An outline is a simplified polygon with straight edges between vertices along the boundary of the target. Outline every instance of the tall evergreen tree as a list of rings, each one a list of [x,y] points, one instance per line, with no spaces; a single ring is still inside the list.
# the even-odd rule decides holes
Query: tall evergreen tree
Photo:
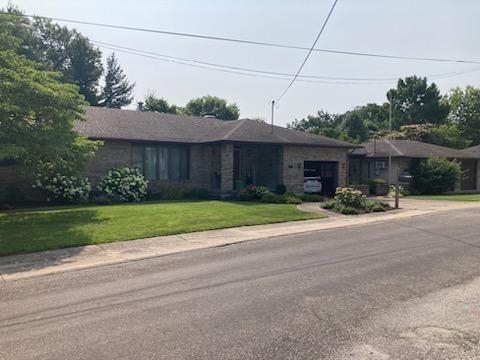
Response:
[[[132,94],[135,83],[130,83],[117,61],[114,52],[112,55],[107,58],[107,71],[105,79],[105,85],[102,91],[101,98],[99,106],[114,108],[120,108],[129,105],[133,100],[133,96]]]

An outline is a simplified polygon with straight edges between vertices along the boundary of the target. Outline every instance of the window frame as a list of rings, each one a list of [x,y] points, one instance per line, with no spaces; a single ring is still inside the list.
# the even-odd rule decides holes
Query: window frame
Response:
[[[142,169],[140,169],[143,176],[145,176],[146,162],[146,148],[155,148],[156,159],[155,172],[156,175],[154,180],[148,180],[151,181],[181,181],[190,180],[190,170],[191,146],[188,144],[181,144],[159,143],[131,143],[131,161],[130,161],[132,168],[134,167],[133,160],[133,156],[135,149],[140,148],[143,150],[141,151],[142,157]],[[169,169],[170,148],[184,149],[186,152],[186,165],[185,178],[178,178],[176,179],[171,177]],[[162,148],[167,149],[166,156],[166,164],[167,178],[165,179],[160,178],[160,160],[159,153]],[[182,172],[179,168],[179,173],[183,173]]]

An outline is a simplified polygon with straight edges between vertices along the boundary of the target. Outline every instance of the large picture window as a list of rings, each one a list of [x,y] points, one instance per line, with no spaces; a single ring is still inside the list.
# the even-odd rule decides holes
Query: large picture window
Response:
[[[189,156],[188,147],[184,146],[134,146],[132,150],[132,167],[137,168],[141,171],[147,180],[179,180],[188,179],[189,174],[188,172]]]

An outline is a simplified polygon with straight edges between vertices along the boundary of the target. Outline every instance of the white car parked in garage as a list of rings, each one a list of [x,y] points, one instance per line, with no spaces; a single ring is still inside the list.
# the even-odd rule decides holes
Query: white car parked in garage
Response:
[[[313,169],[305,169],[304,172],[304,193],[321,193],[322,191],[322,185],[320,176],[318,176],[317,171]]]

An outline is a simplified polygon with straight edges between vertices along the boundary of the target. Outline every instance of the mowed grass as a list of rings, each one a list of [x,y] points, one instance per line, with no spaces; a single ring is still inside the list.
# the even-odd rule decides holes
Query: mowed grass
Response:
[[[295,205],[281,204],[267,204],[243,202],[208,201],[175,201],[170,202],[151,202],[102,206],[93,205],[85,206],[76,206],[0,212],[0,256],[93,244],[97,244],[150,237],[248,225],[253,225],[320,218],[321,214],[305,213],[297,209]]]
[[[420,195],[410,196],[407,198],[411,199],[432,200],[458,201],[472,202],[476,202],[480,201],[480,193],[475,193],[477,194],[463,194],[441,195]]]

